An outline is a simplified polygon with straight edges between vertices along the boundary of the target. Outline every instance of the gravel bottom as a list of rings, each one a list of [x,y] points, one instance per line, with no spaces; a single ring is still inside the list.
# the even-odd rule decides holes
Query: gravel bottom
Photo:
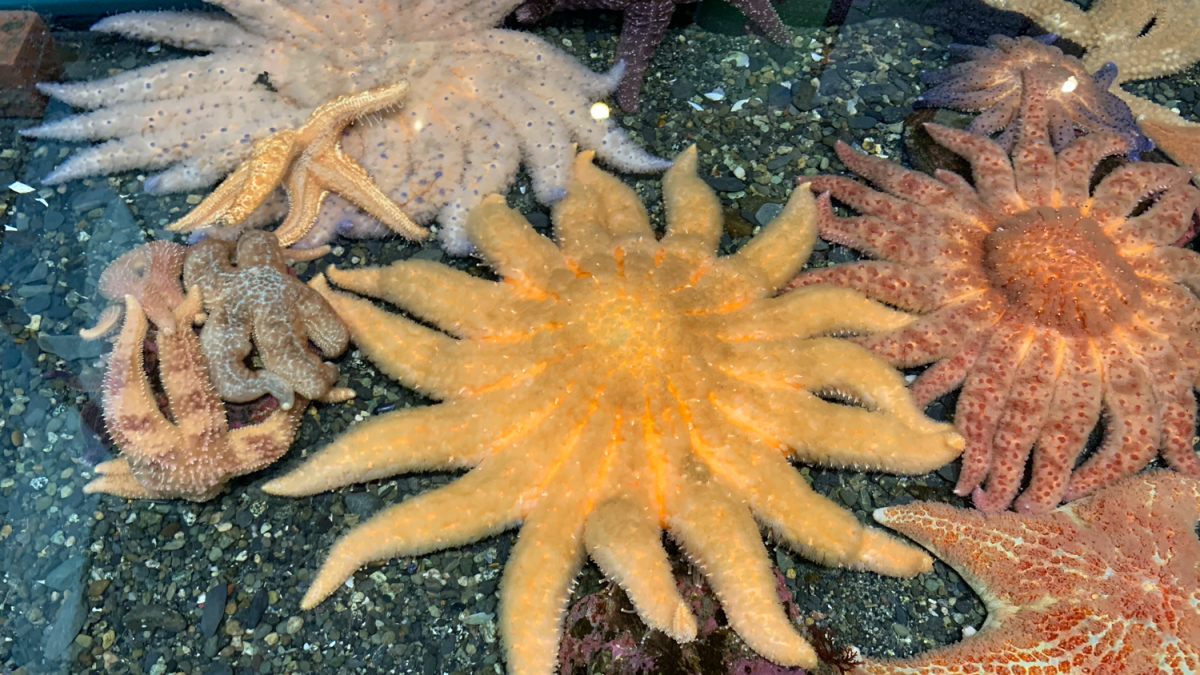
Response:
[[[451,482],[455,474],[405,476],[297,500],[268,497],[257,486],[286,471],[354,423],[389,409],[430,403],[385,378],[355,350],[340,360],[341,384],[359,392],[351,402],[309,408],[290,456],[263,472],[239,480],[210,503],[128,501],[82,494],[92,466],[108,456],[96,405],[106,344],[74,337],[104,306],[94,298],[97,275],[109,261],[148,238],[170,238],[161,228],[200,200],[202,195],[147,196],[138,171],[4,196],[7,212],[0,250],[0,659],[5,673],[425,673],[502,673],[503,661],[496,628],[497,585],[515,532],[445,552],[372,564],[314,611],[299,611],[299,600],[331,542],[382,507]],[[718,191],[726,211],[722,251],[734,251],[780,210],[798,176],[843,170],[831,147],[840,138],[878,156],[901,160],[902,121],[920,90],[918,72],[946,66],[947,35],[905,20],[877,19],[841,29],[797,29],[791,47],[781,48],[754,37],[718,35],[692,26],[670,30],[643,88],[641,112],[616,115],[647,148],[667,158],[695,143],[705,179]],[[933,573],[908,580],[828,569],[767,542],[806,623],[827,627],[841,644],[855,644],[872,656],[909,655],[961,639],[964,629],[981,625],[986,610],[960,578],[940,562]],[[923,477],[904,478],[799,467],[816,490],[843,504],[865,523],[875,508],[923,498],[962,503],[951,494],[958,467],[953,465]],[[77,57],[65,68],[69,79],[88,79],[186,54],[100,35],[61,32],[55,38]],[[489,274],[473,260],[444,258],[439,249],[391,241],[344,242],[323,260],[296,266],[305,280],[330,263],[353,267],[418,256]],[[537,30],[598,71],[611,65],[616,25],[610,16],[598,24],[565,17]],[[0,178],[33,184],[77,145],[20,141],[12,126],[0,126]],[[1197,117],[1197,69],[1172,78],[1126,86]],[[655,176],[623,177],[642,196],[656,225],[662,227],[661,181]],[[533,202],[527,176],[520,176],[508,199],[548,232],[548,210]],[[809,266],[853,260],[854,252],[819,241]],[[607,584],[590,563],[579,577],[577,598]],[[954,400],[943,400],[930,411],[944,419]],[[67,115],[65,106],[52,103],[48,117]]]

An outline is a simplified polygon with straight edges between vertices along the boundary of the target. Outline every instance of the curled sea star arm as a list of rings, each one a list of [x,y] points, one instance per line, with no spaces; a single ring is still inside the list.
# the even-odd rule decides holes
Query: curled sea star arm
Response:
[[[325,272],[326,277],[339,287],[389,302],[459,338],[475,338],[520,331],[525,327],[515,319],[527,301],[518,299],[509,285],[476,278],[442,264],[421,260],[402,260],[388,266],[343,270],[330,265]]]
[[[801,287],[820,284],[831,284],[856,290],[874,299],[910,312],[930,312],[944,304],[948,298],[946,292],[938,281],[944,272],[884,261],[875,260],[840,264],[809,271],[795,278],[788,286],[797,290]]]
[[[296,285],[292,292],[297,324],[302,330],[301,336],[306,335],[325,357],[334,357],[343,353],[349,344],[349,333],[344,324],[337,316],[335,311],[320,295],[308,288]],[[305,347],[301,341],[300,346]]]
[[[200,337],[201,347],[207,356],[207,371],[213,387],[223,400],[237,402],[251,401],[269,393],[279,400],[281,407],[292,408],[294,401],[294,392],[292,384],[279,375],[269,363],[265,369],[251,369],[244,363],[254,347],[251,337],[253,323],[234,321],[228,318],[224,307],[219,306],[209,315]],[[267,336],[259,335],[258,339],[262,340]],[[264,353],[267,346],[263,343]]]
[[[849,288],[822,285],[805,287],[765,301],[751,311],[738,310],[721,318],[723,329],[720,338],[728,341],[775,340],[790,338],[804,339],[817,336],[848,332],[859,333],[894,330],[909,324],[913,319],[912,315],[890,309]]]
[[[1114,226],[1123,223],[1138,204],[1152,194],[1166,191],[1174,187],[1185,185],[1191,178],[1191,170],[1171,165],[1155,163],[1131,163],[1118,168],[1103,179],[1096,189],[1088,215],[1110,234]]]
[[[1053,395],[1059,380],[1063,356],[1057,337],[1046,331],[1038,331],[1018,366],[1004,410],[997,422],[992,453],[992,462],[985,485],[975,489],[971,496],[975,506],[986,513],[1007,509],[1020,487],[1027,460],[1047,416]]]
[[[666,524],[671,535],[702,566],[733,628],[753,650],[779,665],[810,667],[816,666],[816,655],[792,625],[779,602],[765,547],[757,524],[746,506],[730,495],[728,487],[712,475],[698,460],[680,453],[671,458],[677,477],[672,480],[666,492]]]
[[[1166,250],[1192,252],[1174,245],[1187,231],[1200,204],[1200,190],[1185,184],[1177,184],[1158,196],[1154,204],[1142,214],[1127,219],[1122,223],[1111,229],[1110,235],[1123,253],[1136,254],[1151,246],[1159,247],[1156,251]]]
[[[1162,411],[1152,398],[1151,377],[1142,358],[1126,343],[1123,336],[1115,336],[1097,350],[1101,360],[1104,385],[1104,405],[1107,412],[1107,431],[1105,440],[1095,454],[1073,472],[1063,499],[1070,501],[1089,494],[1117,479],[1139,471],[1154,458],[1160,445],[1162,434]]]
[[[955,415],[970,422],[958,426],[967,444],[963,452],[962,467],[955,492],[962,496],[969,494],[984,480],[991,466],[994,434],[1016,371],[1031,338],[1030,332],[1018,323],[1010,321],[1000,321],[963,385]]]
[[[1129,151],[1129,140],[1119,134],[1102,131],[1079,138],[1058,153],[1056,161],[1056,173],[1060,200],[1067,206],[1081,208],[1089,201],[1091,190],[1091,180],[1097,166],[1104,158],[1125,153]]]
[[[1033,450],[1030,483],[1016,501],[1013,509],[1022,513],[1045,513],[1060,504],[1075,463],[1100,417],[1102,406],[1103,385],[1098,357],[1087,337],[1062,337],[1063,342],[1059,347],[1063,354],[1063,360],[1048,413]]]

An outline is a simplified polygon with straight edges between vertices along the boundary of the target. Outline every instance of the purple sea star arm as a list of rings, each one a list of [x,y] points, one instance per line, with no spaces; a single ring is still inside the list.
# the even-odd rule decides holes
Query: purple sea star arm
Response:
[[[634,111],[638,109],[641,84],[650,59],[661,41],[670,22],[675,6],[675,2],[649,1],[631,3],[625,10],[624,20],[615,59],[626,63],[625,75],[617,89],[617,103],[626,111]]]
[[[791,40],[791,35],[772,5],[771,0],[728,0],[728,2],[737,8],[750,19],[774,42],[781,45],[789,45]]]

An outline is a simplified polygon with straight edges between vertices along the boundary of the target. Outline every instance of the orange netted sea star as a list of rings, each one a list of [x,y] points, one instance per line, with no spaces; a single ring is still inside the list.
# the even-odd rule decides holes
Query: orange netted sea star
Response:
[[[1128,163],[1112,172],[1089,195],[1089,183],[1100,159],[1128,151],[1128,139],[1108,131],[1079,138],[1056,156],[1048,143],[1045,99],[1029,88],[1022,113],[1024,130],[1011,158],[993,141],[934,124],[926,127],[937,142],[970,160],[976,187],[955,174],[939,170],[936,179],[839,146],[838,153],[846,165],[890,194],[879,193],[847,177],[819,177],[809,184],[816,192],[828,192],[863,215],[852,218],[834,217],[827,198],[821,198],[821,235],[882,260],[835,266],[801,276],[792,285],[837,282],[922,316],[909,326],[860,340],[870,350],[903,367],[934,363],[912,386],[921,405],[963,384],[955,423],[967,439],[957,493],[974,495],[975,504],[985,510],[1006,509],[1020,488],[1027,458],[1034,447],[1030,485],[1016,503],[1017,509],[1043,512],[1143,468],[1160,450],[1171,467],[1200,476],[1200,465],[1192,447],[1196,411],[1195,386],[1200,365],[1200,254],[1173,245],[1186,230],[1200,201],[1200,192],[1188,184],[1191,171],[1166,164]],[[1074,465],[1104,409],[1106,438],[1098,452],[1076,470]]]
[[[317,287],[344,318],[357,345],[387,374],[445,403],[392,413],[353,429],[294,472],[264,486],[269,493],[299,496],[411,471],[471,467],[462,479],[385,510],[338,541],[301,603],[311,609],[366,562],[456,546],[521,524],[522,531],[503,573],[499,619],[510,674],[547,675],[553,673],[569,590],[586,554],[625,589],[647,624],[682,642],[696,638],[696,619],[676,588],[661,537],[664,529],[699,563],[723,606],[730,625],[757,652],[779,664],[813,666],[817,657],[783,612],[759,529],[761,522],[796,551],[823,563],[905,576],[930,568],[922,553],[859,523],[853,515],[813,491],[787,459],[907,473],[923,473],[956,457],[963,441],[949,426],[929,421],[912,405],[900,375],[856,344],[823,336],[836,331],[893,329],[912,319],[843,288],[819,287],[774,297],[807,258],[816,237],[812,194],[797,189],[784,211],[734,256],[715,256],[722,220],[718,198],[695,173],[695,149],[682,154],[663,180],[668,229],[659,241],[634,191],[581,156],[573,167],[574,183],[554,211],[557,245],[540,235],[498,195],[487,198],[467,219],[471,240],[504,280],[497,284],[427,261],[407,260],[385,268],[327,272],[335,284],[397,304],[450,336],[318,283]],[[826,391],[855,397],[864,407],[840,405],[819,398]]]
[[[1154,471],[1125,479],[1089,497],[1045,514],[985,514],[928,501],[876,510],[874,518],[929,548],[962,576],[986,603],[989,615],[980,633],[959,643],[902,660],[870,661],[850,671],[851,675],[991,675],[1035,674],[1178,675],[1200,670],[1200,567],[1200,542],[1193,531],[1200,516],[1200,482],[1166,471]]]

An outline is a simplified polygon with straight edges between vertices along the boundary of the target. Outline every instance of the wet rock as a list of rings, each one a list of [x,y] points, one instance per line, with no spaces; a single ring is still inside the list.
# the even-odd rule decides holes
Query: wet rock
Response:
[[[161,628],[170,632],[180,632],[186,629],[187,625],[185,619],[178,613],[162,605],[152,604],[150,605],[139,605],[128,612],[124,618],[125,627],[131,630],[153,630]]]
[[[227,596],[227,587],[225,583],[218,583],[207,591],[200,626],[202,634],[207,637],[214,635],[224,613],[224,609]]]

